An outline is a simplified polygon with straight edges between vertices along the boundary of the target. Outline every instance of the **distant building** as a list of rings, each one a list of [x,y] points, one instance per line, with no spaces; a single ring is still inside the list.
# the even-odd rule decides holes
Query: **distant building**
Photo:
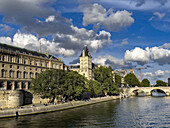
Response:
[[[168,86],[170,86],[170,76],[168,79]]]
[[[94,66],[94,64],[92,64],[92,57],[87,47],[88,46],[84,46],[83,50],[80,56],[80,65],[75,65],[69,66],[69,70],[77,71],[79,74],[83,75],[88,79],[92,79],[92,70]]]
[[[45,54],[34,51],[29,50],[0,43],[0,90],[6,90],[25,89],[29,89],[29,88],[31,82],[31,78],[36,78],[39,72],[40,73],[48,69],[64,69],[65,67],[64,63],[62,62],[60,58],[57,58],[51,55],[46,52]]]

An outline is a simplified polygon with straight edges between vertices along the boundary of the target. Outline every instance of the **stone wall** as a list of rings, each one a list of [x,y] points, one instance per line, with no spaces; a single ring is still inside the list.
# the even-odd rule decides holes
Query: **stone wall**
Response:
[[[33,95],[29,92],[22,90],[4,90],[2,91],[1,89],[0,94],[0,108],[12,108],[28,104],[31,104],[32,103]]]

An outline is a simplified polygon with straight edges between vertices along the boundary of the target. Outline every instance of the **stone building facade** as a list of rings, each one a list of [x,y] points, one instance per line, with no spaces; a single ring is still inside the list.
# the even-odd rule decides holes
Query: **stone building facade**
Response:
[[[77,71],[79,74],[83,75],[88,79],[92,79],[92,74],[93,76],[92,71],[94,63],[93,65],[92,61],[92,57],[87,47],[88,46],[84,46],[83,50],[80,56],[80,65],[73,66],[69,66],[69,70]]]
[[[48,69],[64,69],[64,64],[61,60],[60,58],[57,58],[47,53],[43,54],[38,52],[25,49],[8,45],[4,44],[0,44],[0,90],[12,90],[25,89],[29,89],[30,84],[31,82],[31,78],[36,78],[39,72],[40,73]]]
[[[170,76],[168,79],[168,86],[170,86]]]

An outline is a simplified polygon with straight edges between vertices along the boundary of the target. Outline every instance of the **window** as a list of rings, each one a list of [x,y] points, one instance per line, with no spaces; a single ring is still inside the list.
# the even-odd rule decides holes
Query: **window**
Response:
[[[10,62],[13,62],[13,58],[11,56],[10,58]]]
[[[37,78],[38,74],[39,73],[35,73],[35,78]]]
[[[5,77],[5,70],[3,68],[1,71],[1,77]]]
[[[3,56],[2,59],[2,61],[5,61],[5,56]]]
[[[43,64],[41,61],[41,68]]]
[[[4,64],[2,64],[2,67],[4,67]]]
[[[24,80],[26,78],[26,74],[28,73],[24,72],[23,75]]]
[[[19,63],[19,57],[17,60],[17,63]]]
[[[26,60],[24,58],[24,64],[26,64]]]
[[[30,73],[30,78],[34,77],[33,76],[33,73],[31,71]]]
[[[17,66],[17,69],[19,69],[19,66]]]
[[[12,73],[13,73],[11,69],[9,72],[9,77],[11,78],[12,77]]]
[[[37,60],[35,63],[36,67],[38,64]]]
[[[10,65],[10,68],[12,68],[12,65]]]
[[[37,67],[36,70],[37,72]]]
[[[20,74],[19,70],[18,72],[17,70],[17,78],[19,78]]]
[[[30,60],[30,65],[32,65],[32,60]]]
[[[29,69],[32,70],[32,68]]]
[[[24,70],[26,70],[26,66],[24,66]]]

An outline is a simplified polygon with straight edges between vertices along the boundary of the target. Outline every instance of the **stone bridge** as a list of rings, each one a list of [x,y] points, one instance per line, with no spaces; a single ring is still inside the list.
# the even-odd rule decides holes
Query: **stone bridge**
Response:
[[[131,88],[123,89],[125,93],[128,93],[130,95],[136,95],[133,93],[138,92],[144,92],[147,94],[145,95],[149,95],[148,96],[152,94],[150,93],[154,90],[160,90],[164,92],[167,96],[170,96],[170,87],[133,87]]]

